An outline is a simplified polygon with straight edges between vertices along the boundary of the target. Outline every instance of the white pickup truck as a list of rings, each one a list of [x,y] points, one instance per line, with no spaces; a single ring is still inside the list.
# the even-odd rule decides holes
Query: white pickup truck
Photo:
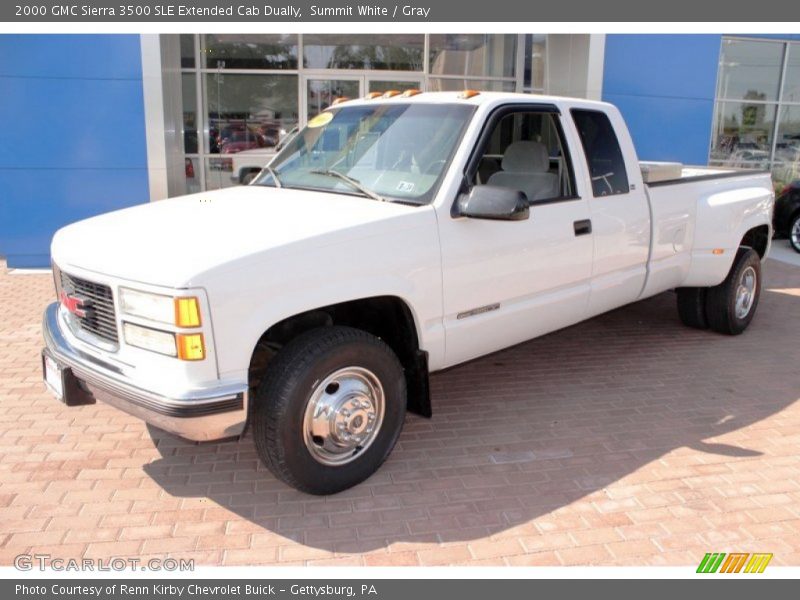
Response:
[[[92,218],[60,229],[51,243],[58,302],[48,306],[44,319],[43,373],[49,388],[69,406],[104,400],[165,430],[198,442],[240,436],[250,427],[260,457],[278,478],[303,491],[322,495],[346,489],[369,477],[386,459],[400,435],[406,410],[430,417],[429,374],[570,325],[637,300],[676,288],[678,313],[687,325],[727,334],[740,334],[754,317],[761,289],[761,262],[768,250],[774,195],[769,173],[639,162],[619,110],[609,104],[573,99],[502,93],[408,93],[343,102],[314,117],[250,185],[156,202]]]

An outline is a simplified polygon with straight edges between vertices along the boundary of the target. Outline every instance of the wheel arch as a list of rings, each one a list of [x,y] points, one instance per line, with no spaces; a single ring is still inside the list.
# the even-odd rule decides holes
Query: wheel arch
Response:
[[[751,228],[744,234],[739,244],[741,246],[752,248],[758,253],[760,258],[764,259],[768,251],[770,243],[770,227],[766,224],[762,224]]]
[[[251,390],[255,389],[268,368],[270,360],[285,345],[299,335],[314,328],[341,325],[363,330],[381,339],[394,351],[403,367],[406,379],[409,411],[429,418],[432,414],[428,378],[428,353],[421,348],[419,324],[408,302],[396,295],[381,295],[339,302],[302,311],[279,320],[264,330],[252,349],[248,369],[248,379]]]

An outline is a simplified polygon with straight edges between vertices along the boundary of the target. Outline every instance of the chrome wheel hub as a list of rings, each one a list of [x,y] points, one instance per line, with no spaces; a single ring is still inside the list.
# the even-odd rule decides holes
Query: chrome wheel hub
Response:
[[[797,219],[793,224],[790,232],[790,236],[792,244],[795,248],[800,248],[800,219]]]
[[[743,272],[741,276],[736,290],[735,313],[737,318],[742,319],[746,317],[751,311],[756,296],[757,278],[754,267],[747,267]]]
[[[369,370],[359,367],[347,367],[336,371],[317,384],[312,393],[305,411],[303,426],[304,440],[307,448],[314,459],[323,464],[337,466],[349,463],[374,442],[383,420],[385,405],[383,388],[377,376]]]

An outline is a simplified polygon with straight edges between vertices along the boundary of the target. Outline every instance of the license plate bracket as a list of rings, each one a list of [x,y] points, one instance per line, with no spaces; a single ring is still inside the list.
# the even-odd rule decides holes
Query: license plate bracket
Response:
[[[42,353],[43,380],[49,391],[59,400],[67,406],[75,406],[93,404],[97,401],[92,394],[88,391],[75,376],[71,368],[61,365],[46,348]]]

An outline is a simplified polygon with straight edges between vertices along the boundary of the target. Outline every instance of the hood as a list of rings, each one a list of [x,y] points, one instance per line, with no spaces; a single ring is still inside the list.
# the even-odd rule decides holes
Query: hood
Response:
[[[301,242],[305,251],[357,235],[380,235],[382,227],[395,227],[394,221],[430,208],[379,202],[358,196],[257,186],[240,186],[226,189],[189,195],[128,208],[74,223],[58,231],[53,238],[51,251],[54,262],[64,270],[70,266],[128,280],[171,287],[182,287],[198,284],[194,279],[201,273],[264,251],[281,249],[288,251]]]

